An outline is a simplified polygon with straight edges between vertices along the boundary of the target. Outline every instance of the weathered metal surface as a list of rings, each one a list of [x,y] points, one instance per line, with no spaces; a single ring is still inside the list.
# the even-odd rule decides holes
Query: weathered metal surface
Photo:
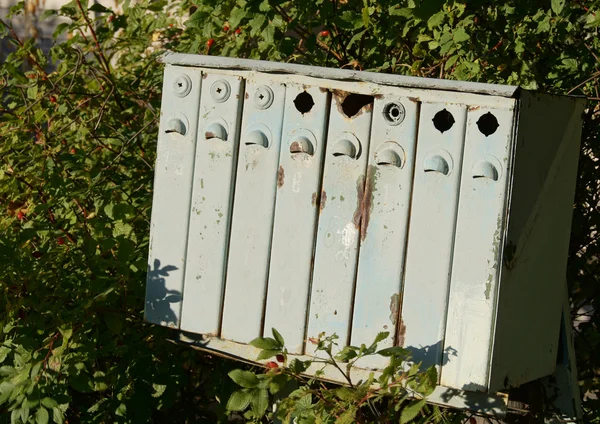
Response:
[[[422,103],[420,112],[412,205],[408,240],[402,309],[400,313],[405,332],[399,344],[412,349],[415,362],[423,361],[423,366],[441,365],[447,306],[447,298],[450,275],[463,149],[466,119],[466,106],[447,103]],[[447,344],[446,349],[454,348]]]
[[[248,342],[262,333],[263,312],[268,275],[273,219],[278,178],[284,178],[278,167],[285,100],[285,86],[264,76],[246,82],[246,91],[243,112],[242,124],[229,252],[222,327],[221,332],[223,338],[243,342]],[[273,94],[270,104],[264,102],[266,86]]]
[[[414,166],[419,109],[419,104],[391,89],[389,93],[375,100],[369,153],[367,179],[363,203],[370,205],[364,211],[361,227],[361,238],[351,336],[351,345],[371,344],[378,333],[387,331],[392,334],[379,347],[387,347],[393,345],[398,318],[398,307],[402,290],[401,283],[404,270],[405,251]],[[362,366],[384,367],[388,359],[378,356],[361,361]]]
[[[511,159],[514,109],[471,108],[468,113],[458,211],[452,266],[445,339],[445,344],[456,352],[442,368],[440,384],[475,391],[487,391],[492,332],[501,263],[502,243],[505,226],[508,175]]]
[[[252,70],[267,73],[275,73],[296,74],[327,79],[360,82],[370,82],[387,86],[406,87],[424,89],[453,91],[475,93],[506,97],[512,97],[517,95],[520,89],[516,86],[500,85],[449,80],[445,79],[425,78],[342,69],[317,67],[287,63],[280,63],[246,59],[186,54],[167,52],[160,58],[163,63],[200,67],[235,70]]]
[[[197,121],[202,75],[201,70],[176,66],[166,66],[164,77],[162,103],[163,109],[160,120],[155,171],[153,201],[146,295],[145,319],[154,323],[178,328],[180,324],[181,303],[185,268],[191,188],[197,126]]]
[[[373,104],[373,99],[351,97],[347,92],[334,92],[331,105],[321,198],[321,205],[316,244],[313,278],[308,319],[308,337],[315,337],[321,332],[339,335],[343,347],[348,341],[353,300],[361,222],[364,211],[369,209],[365,202],[371,199],[365,199],[365,176],[369,150],[369,141]],[[307,344],[306,351],[310,352],[314,346]]]
[[[310,282],[312,271],[314,239],[319,209],[319,194],[321,187],[323,158],[330,103],[330,93],[317,87],[287,85],[282,138],[277,185],[277,194],[264,329],[265,334],[270,334],[271,328],[275,328],[283,335],[289,351],[293,353],[302,353],[304,339]]]
[[[209,334],[218,334],[220,324],[231,215],[231,206],[238,149],[243,89],[245,85],[240,77],[224,76],[217,73],[204,73],[198,121],[198,132],[190,218],[185,284],[181,328],[186,331]],[[215,247],[207,250],[207,246]],[[220,93],[214,90],[222,89]]]

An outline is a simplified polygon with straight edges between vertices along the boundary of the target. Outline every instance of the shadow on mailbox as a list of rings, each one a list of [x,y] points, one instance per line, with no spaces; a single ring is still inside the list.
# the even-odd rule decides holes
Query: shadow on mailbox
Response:
[[[411,358],[414,363],[422,363],[421,369],[425,369],[439,364],[439,358],[443,345],[443,341],[441,340],[432,345],[424,346],[419,348],[411,346],[405,348],[411,352]],[[450,346],[449,346],[443,350],[442,361],[441,365],[444,365],[450,361],[452,357],[458,357],[458,351]]]
[[[178,321],[177,315],[171,307],[172,304],[179,304],[182,300],[182,296],[181,292],[174,290],[167,290],[164,277],[168,276],[170,272],[178,270],[177,266],[171,265],[166,265],[161,268],[161,261],[155,258],[153,270],[149,264],[148,269],[145,315],[147,321],[158,323],[163,323],[170,326],[177,325]]]

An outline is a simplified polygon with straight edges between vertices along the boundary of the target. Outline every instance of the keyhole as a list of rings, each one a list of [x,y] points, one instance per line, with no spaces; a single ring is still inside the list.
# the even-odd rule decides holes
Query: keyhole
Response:
[[[264,99],[264,95],[262,94],[260,94],[259,97],[260,100],[263,100]]]
[[[177,83],[178,87],[180,87],[180,88],[184,85],[180,82]]]

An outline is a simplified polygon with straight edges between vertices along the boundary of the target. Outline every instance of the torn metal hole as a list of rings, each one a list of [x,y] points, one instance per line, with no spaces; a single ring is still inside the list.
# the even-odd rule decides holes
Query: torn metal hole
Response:
[[[477,124],[479,131],[487,137],[495,133],[499,126],[498,120],[492,113],[488,112],[480,117]]]
[[[303,114],[310,112],[315,103],[311,95],[305,91],[297,95],[294,101],[294,105],[299,112]]]
[[[450,112],[444,109],[438,112],[437,112],[433,119],[434,126],[442,133],[451,129],[455,122],[455,120]]]
[[[357,114],[364,107],[370,104],[373,104],[374,100],[373,96],[352,93],[345,97],[341,104],[342,111],[347,117],[351,118]]]

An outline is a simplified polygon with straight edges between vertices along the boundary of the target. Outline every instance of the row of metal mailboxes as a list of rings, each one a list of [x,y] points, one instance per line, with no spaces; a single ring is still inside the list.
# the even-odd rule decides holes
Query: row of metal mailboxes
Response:
[[[410,89],[356,83],[351,94],[344,83],[276,75],[167,66],[165,75],[154,192],[146,315],[148,320],[245,344],[274,327],[284,336],[290,353],[314,353],[306,339],[323,332],[340,336],[340,346],[369,344],[379,332],[388,331],[393,335],[380,345],[412,347],[416,360],[443,366],[441,384],[461,388],[465,381],[486,388],[506,206],[507,176],[511,160],[515,99],[421,89],[417,98]],[[376,368],[384,366],[383,358],[368,364]]]

